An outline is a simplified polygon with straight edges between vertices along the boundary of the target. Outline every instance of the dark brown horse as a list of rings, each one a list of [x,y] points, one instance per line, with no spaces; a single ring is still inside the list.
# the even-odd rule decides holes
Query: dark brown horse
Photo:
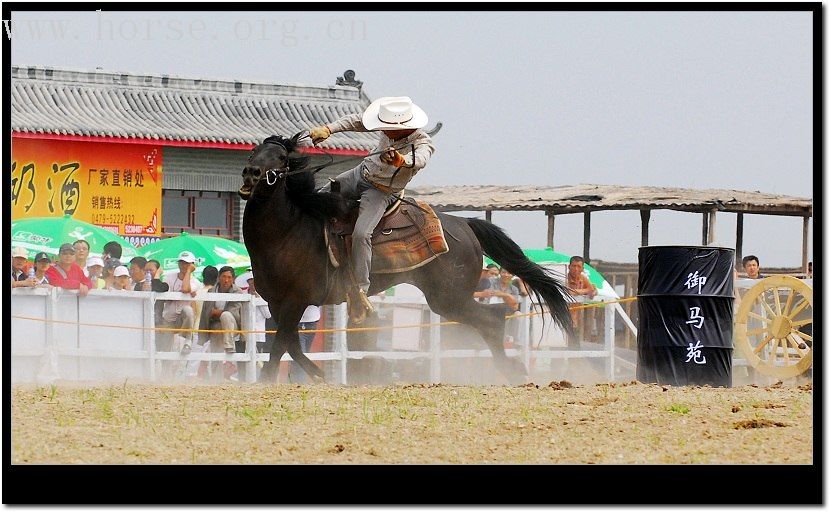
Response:
[[[263,369],[264,379],[273,379],[279,360],[286,351],[310,375],[322,378],[324,373],[303,354],[296,328],[307,305],[339,304],[345,300],[345,280],[329,260],[323,232],[327,219],[344,215],[347,204],[338,194],[316,192],[312,173],[303,171],[309,159],[295,154],[299,134],[289,139],[273,135],[254,148],[243,171],[243,184],[238,193],[246,201],[243,223],[244,241],[249,252],[258,291],[267,303],[279,327],[268,362]],[[421,267],[400,273],[371,275],[370,295],[400,283],[411,283],[422,291],[431,310],[448,319],[472,326],[480,333],[489,347],[498,368],[513,384],[523,382],[527,372],[522,362],[506,356],[503,346],[505,321],[503,304],[481,304],[472,298],[481,273],[482,251],[500,265],[522,279],[537,302],[546,304],[554,320],[569,333],[573,332],[564,285],[547,270],[531,262],[501,228],[483,220],[463,218],[439,213],[449,250]]]

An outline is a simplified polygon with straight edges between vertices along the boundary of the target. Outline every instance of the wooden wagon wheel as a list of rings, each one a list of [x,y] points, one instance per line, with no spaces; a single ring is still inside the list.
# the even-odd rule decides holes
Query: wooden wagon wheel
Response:
[[[811,366],[813,357],[812,318],[812,288],[801,280],[788,276],[772,276],[763,279],[749,289],[743,296],[737,313],[734,327],[735,345],[750,365],[761,373],[782,379],[794,377],[804,372]]]

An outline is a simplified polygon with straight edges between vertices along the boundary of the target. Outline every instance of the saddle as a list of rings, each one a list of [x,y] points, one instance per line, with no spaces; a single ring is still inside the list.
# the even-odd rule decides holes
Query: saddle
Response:
[[[372,234],[372,250],[371,273],[395,273],[416,269],[449,250],[440,220],[428,204],[415,200],[404,201],[400,199],[388,208]],[[327,245],[331,262],[335,267],[339,267],[344,261],[349,262],[351,255],[352,235],[359,211],[358,206],[350,209],[345,217],[332,219],[327,230]],[[401,192],[401,199],[405,195]]]

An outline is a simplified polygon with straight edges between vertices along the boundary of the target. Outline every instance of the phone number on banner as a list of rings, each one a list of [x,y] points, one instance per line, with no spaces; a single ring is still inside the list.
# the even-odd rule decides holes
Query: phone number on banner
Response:
[[[122,236],[135,247],[138,248],[160,240],[160,237],[150,236]]]

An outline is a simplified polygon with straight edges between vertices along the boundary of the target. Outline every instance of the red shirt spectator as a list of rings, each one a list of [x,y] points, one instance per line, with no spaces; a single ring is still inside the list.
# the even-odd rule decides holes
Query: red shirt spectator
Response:
[[[59,251],[59,259],[57,263],[46,271],[45,275],[51,285],[67,289],[75,289],[79,290],[81,295],[85,296],[90,289],[94,287],[90,279],[86,276],[81,268],[74,262],[75,254],[75,248],[70,244],[63,244]]]

